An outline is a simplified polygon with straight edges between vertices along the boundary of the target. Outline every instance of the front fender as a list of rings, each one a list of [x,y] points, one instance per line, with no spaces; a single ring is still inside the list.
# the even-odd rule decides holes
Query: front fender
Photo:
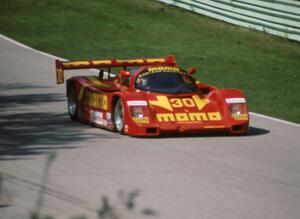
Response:
[[[148,133],[149,131],[150,130],[158,127],[157,121],[155,119],[149,105],[147,98],[143,95],[139,93],[131,92],[126,93],[120,92],[119,92],[115,94],[117,95],[113,98],[113,100],[121,98],[124,108],[124,118],[125,125],[124,130],[125,134],[134,135],[139,135],[143,136],[152,135],[156,135],[159,133],[154,132]],[[145,109],[144,113],[145,115],[144,119],[138,119],[138,120],[132,117],[130,110],[130,108],[136,106],[141,106]]]

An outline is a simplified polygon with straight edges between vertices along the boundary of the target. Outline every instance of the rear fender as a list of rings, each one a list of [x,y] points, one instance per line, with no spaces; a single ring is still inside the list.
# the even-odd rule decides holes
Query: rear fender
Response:
[[[66,82],[66,96],[69,97],[69,90],[71,89],[68,89],[72,86],[74,86],[76,90],[78,96],[80,90],[81,84],[78,80],[75,79],[77,78],[69,78]]]

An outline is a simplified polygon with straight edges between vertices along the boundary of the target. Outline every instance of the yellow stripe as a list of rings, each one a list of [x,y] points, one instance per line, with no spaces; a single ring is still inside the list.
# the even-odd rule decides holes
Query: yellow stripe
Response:
[[[92,82],[94,84],[91,86],[102,87],[110,87],[110,86],[98,80],[99,79],[95,76],[88,76],[88,78],[87,76],[88,80]]]
[[[212,129],[225,128],[225,126],[204,126],[204,128],[208,129]]]
[[[67,62],[63,63],[64,68],[65,67],[74,66],[89,65],[90,65],[89,61],[74,61],[72,62]]]
[[[144,63],[144,60],[142,59],[131,59],[129,60],[117,60],[118,63],[132,63],[130,64],[137,63]]]
[[[108,64],[112,64],[112,61],[110,60],[92,60],[91,62],[95,65]]]
[[[82,99],[85,88],[87,85],[83,85],[80,87],[79,100],[81,100]]]
[[[163,59],[158,59],[160,58],[156,59],[146,59],[146,61],[150,63],[159,62],[165,62],[165,60]]]
[[[92,84],[83,84],[80,89],[79,95],[79,99],[80,101],[83,97],[84,91],[86,87],[90,86],[102,88],[100,87],[110,87],[110,86],[99,81],[96,76],[88,76],[88,78],[87,76],[88,80],[92,82]]]

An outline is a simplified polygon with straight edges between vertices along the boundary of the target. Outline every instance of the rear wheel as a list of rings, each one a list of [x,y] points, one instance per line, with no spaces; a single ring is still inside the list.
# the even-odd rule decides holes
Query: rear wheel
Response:
[[[76,121],[78,120],[77,114],[78,110],[78,106],[77,93],[76,88],[73,86],[69,86],[68,91],[67,103],[69,118],[70,116],[71,120]]]
[[[114,124],[115,130],[122,134],[124,130],[124,109],[123,104],[121,99],[119,99],[116,103],[114,109],[114,122],[113,120]]]

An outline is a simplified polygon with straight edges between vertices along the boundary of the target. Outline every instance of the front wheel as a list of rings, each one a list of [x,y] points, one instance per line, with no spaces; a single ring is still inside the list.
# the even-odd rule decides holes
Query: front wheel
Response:
[[[120,133],[123,134],[124,130],[124,109],[123,104],[121,99],[119,99],[116,104],[114,108],[114,122],[113,120],[115,129],[116,130]]]

